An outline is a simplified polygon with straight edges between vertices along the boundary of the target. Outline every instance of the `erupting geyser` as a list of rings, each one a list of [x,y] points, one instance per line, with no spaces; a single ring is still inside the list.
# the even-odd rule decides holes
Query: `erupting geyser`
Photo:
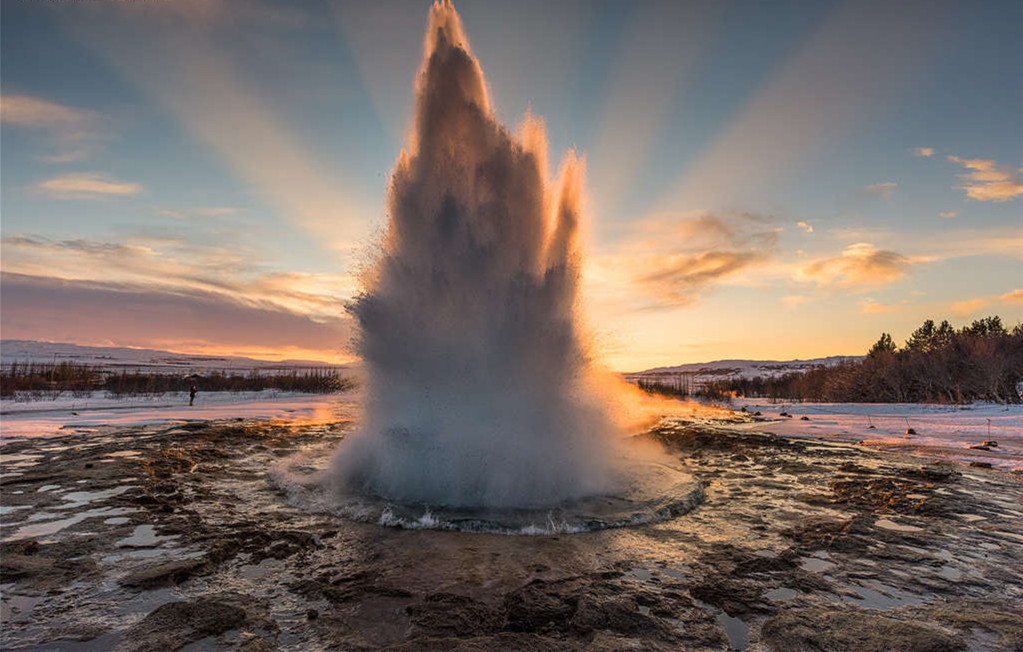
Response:
[[[408,147],[398,158],[389,189],[389,226],[378,262],[367,272],[364,292],[350,308],[361,329],[357,347],[367,370],[364,426],[346,441],[335,458],[332,479],[339,487],[402,502],[454,507],[537,508],[620,489],[616,430],[592,389],[590,364],[576,315],[580,261],[577,240],[581,209],[582,162],[568,153],[555,183],[548,178],[544,129],[540,121],[528,115],[518,135],[511,134],[494,116],[480,65],[472,55],[457,13],[449,0],[432,5],[422,67],[417,80],[415,121]]]

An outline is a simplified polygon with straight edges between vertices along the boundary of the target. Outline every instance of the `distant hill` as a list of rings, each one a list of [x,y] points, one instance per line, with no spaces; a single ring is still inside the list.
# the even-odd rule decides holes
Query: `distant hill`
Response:
[[[774,377],[794,372],[804,372],[817,367],[829,367],[862,360],[865,356],[832,356],[818,359],[779,361],[749,360],[723,360],[701,363],[694,363],[668,367],[658,367],[639,372],[626,374],[626,378],[631,380],[688,374],[699,380],[708,380],[728,378],[753,378]]]
[[[329,367],[333,368],[344,367],[319,361],[301,360],[269,361],[245,357],[184,354],[158,350],[121,347],[85,346],[68,343],[58,343],[27,340],[1,340],[0,345],[0,360],[5,366],[14,363],[48,363],[65,361],[99,366],[109,369],[135,369],[160,373],[195,372],[219,370],[245,371]]]

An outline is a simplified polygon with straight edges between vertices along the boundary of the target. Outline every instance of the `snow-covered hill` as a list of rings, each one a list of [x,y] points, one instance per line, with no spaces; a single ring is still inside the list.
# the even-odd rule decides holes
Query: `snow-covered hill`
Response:
[[[667,367],[659,367],[625,375],[630,380],[637,380],[641,378],[650,378],[688,375],[697,380],[716,380],[728,378],[740,378],[773,377],[794,372],[803,372],[819,366],[832,366],[862,360],[864,356],[831,356],[831,357],[803,360],[775,361],[749,360],[724,360],[702,363],[696,363]]]
[[[67,343],[59,343],[24,340],[1,340],[0,345],[0,360],[4,366],[13,363],[49,363],[66,361],[99,366],[112,370],[119,369],[137,369],[160,373],[197,372],[208,370],[222,370],[243,371],[262,370],[266,371],[318,367],[332,367],[337,366],[318,361],[300,360],[270,361],[241,357],[182,354],[159,350],[118,347],[84,346]]]

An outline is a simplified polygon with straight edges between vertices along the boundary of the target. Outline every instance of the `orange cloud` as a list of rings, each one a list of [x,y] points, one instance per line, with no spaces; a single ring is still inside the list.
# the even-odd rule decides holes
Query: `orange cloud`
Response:
[[[966,159],[950,155],[947,160],[960,164],[971,172],[959,175],[964,184],[960,188],[966,191],[968,197],[978,201],[1004,202],[1023,195],[1023,168],[1016,169],[1006,166],[1000,166],[992,159]]]
[[[951,309],[954,315],[963,317],[968,316],[980,310],[992,305],[1023,305],[1023,289],[1016,289],[1000,295],[984,296],[958,302],[952,305]]]
[[[905,300],[896,303],[888,304],[878,302],[871,298],[867,298],[858,302],[861,311],[865,314],[877,314],[891,312],[910,302]]]
[[[40,182],[34,186],[35,190],[59,199],[94,199],[135,195],[139,194],[144,190],[140,184],[116,180],[106,175],[95,173],[75,173],[57,177]]]
[[[647,260],[641,268],[645,267],[647,272],[635,279],[639,286],[646,289],[669,305],[686,305],[695,301],[699,296],[700,291],[712,284],[734,275],[741,270],[766,259],[766,255],[760,252],[751,251],[737,252],[722,252],[712,251],[699,254],[666,256]],[[651,272],[649,265],[655,266]]]
[[[936,149],[929,147],[917,147],[912,150],[915,156],[920,157],[930,157],[934,155]]]
[[[958,217],[958,212],[954,211],[948,211],[944,212],[939,212],[939,216],[943,218],[949,219]]]
[[[904,255],[888,250],[880,250],[867,243],[859,243],[848,246],[839,256],[818,259],[798,270],[796,274],[796,280],[807,282],[815,282],[820,286],[832,285],[843,288],[874,287],[890,284],[901,280],[906,274],[913,261]]]

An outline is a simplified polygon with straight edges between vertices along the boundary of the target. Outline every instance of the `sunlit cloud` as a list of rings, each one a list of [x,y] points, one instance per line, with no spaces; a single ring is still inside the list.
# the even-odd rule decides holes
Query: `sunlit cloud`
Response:
[[[939,212],[939,216],[943,218],[950,219],[958,217],[958,211],[942,211],[944,212]]]
[[[706,252],[701,254],[664,256],[646,262],[657,266],[635,279],[638,285],[647,290],[669,305],[687,305],[697,300],[701,290],[714,283],[726,278],[751,265],[765,260],[766,255],[758,252]]]
[[[899,308],[909,303],[909,300],[904,300],[893,303],[884,303],[876,301],[871,298],[866,298],[859,301],[858,305],[862,313],[869,315],[894,312]]]
[[[866,186],[863,189],[864,193],[882,198],[882,199],[889,200],[893,197],[898,185],[896,182],[882,182]]]
[[[17,274],[4,271],[2,275],[2,327],[5,337],[15,339],[40,339],[78,343],[161,348],[184,352],[218,350],[274,357],[308,357],[336,361],[347,359],[345,347],[351,335],[350,322],[340,314],[329,320],[314,320],[305,315],[277,307],[242,303],[223,293],[155,285],[75,280]]]
[[[797,226],[804,230],[808,233],[813,233],[814,227],[810,224],[801,220],[800,222],[797,222]]]
[[[813,282],[820,286],[833,286],[841,288],[867,288],[892,284],[904,278],[913,262],[910,258],[894,251],[877,249],[874,245],[866,243],[857,243],[847,247],[837,256],[818,259],[796,271],[796,279],[805,282]]]
[[[969,316],[981,310],[994,306],[1023,306],[1023,289],[1017,289],[998,295],[983,296],[957,302],[952,305],[951,310],[956,316],[963,317]]]
[[[934,155],[935,149],[931,147],[917,147],[912,150],[913,154],[918,157],[930,157]]]
[[[750,213],[711,213],[707,211],[693,211],[679,215],[660,215],[633,225],[611,252],[592,257],[587,266],[586,275],[599,295],[616,294],[632,298],[633,305],[639,309],[665,308],[691,305],[714,286],[723,283],[743,283],[745,273],[764,264],[773,256],[780,231],[771,217]],[[637,301],[637,296],[646,298]]]
[[[0,120],[5,125],[39,131],[45,134],[56,153],[44,155],[43,160],[53,163],[64,163],[78,161],[86,158],[100,135],[97,127],[101,117],[95,112],[67,106],[32,96],[4,94],[0,96]]]
[[[34,190],[57,199],[98,199],[136,195],[143,192],[143,187],[138,183],[119,181],[108,175],[96,173],[74,173],[53,178],[40,182],[33,186]]]
[[[1009,166],[1000,166],[992,159],[966,159],[951,155],[947,159],[958,164],[971,171],[959,175],[964,184],[960,188],[966,191],[968,197],[978,201],[1004,202],[1023,195],[1023,168],[1013,168]]]
[[[259,255],[237,244],[202,243],[184,238],[135,237],[131,242],[98,241],[84,238],[56,239],[33,235],[13,235],[2,238],[4,270],[23,274],[93,282],[110,282],[151,286],[157,285],[167,291],[194,291],[224,294],[236,303],[291,311],[316,320],[331,319],[344,312],[344,304],[357,290],[357,279],[352,273],[329,273],[280,272],[263,269]]]

